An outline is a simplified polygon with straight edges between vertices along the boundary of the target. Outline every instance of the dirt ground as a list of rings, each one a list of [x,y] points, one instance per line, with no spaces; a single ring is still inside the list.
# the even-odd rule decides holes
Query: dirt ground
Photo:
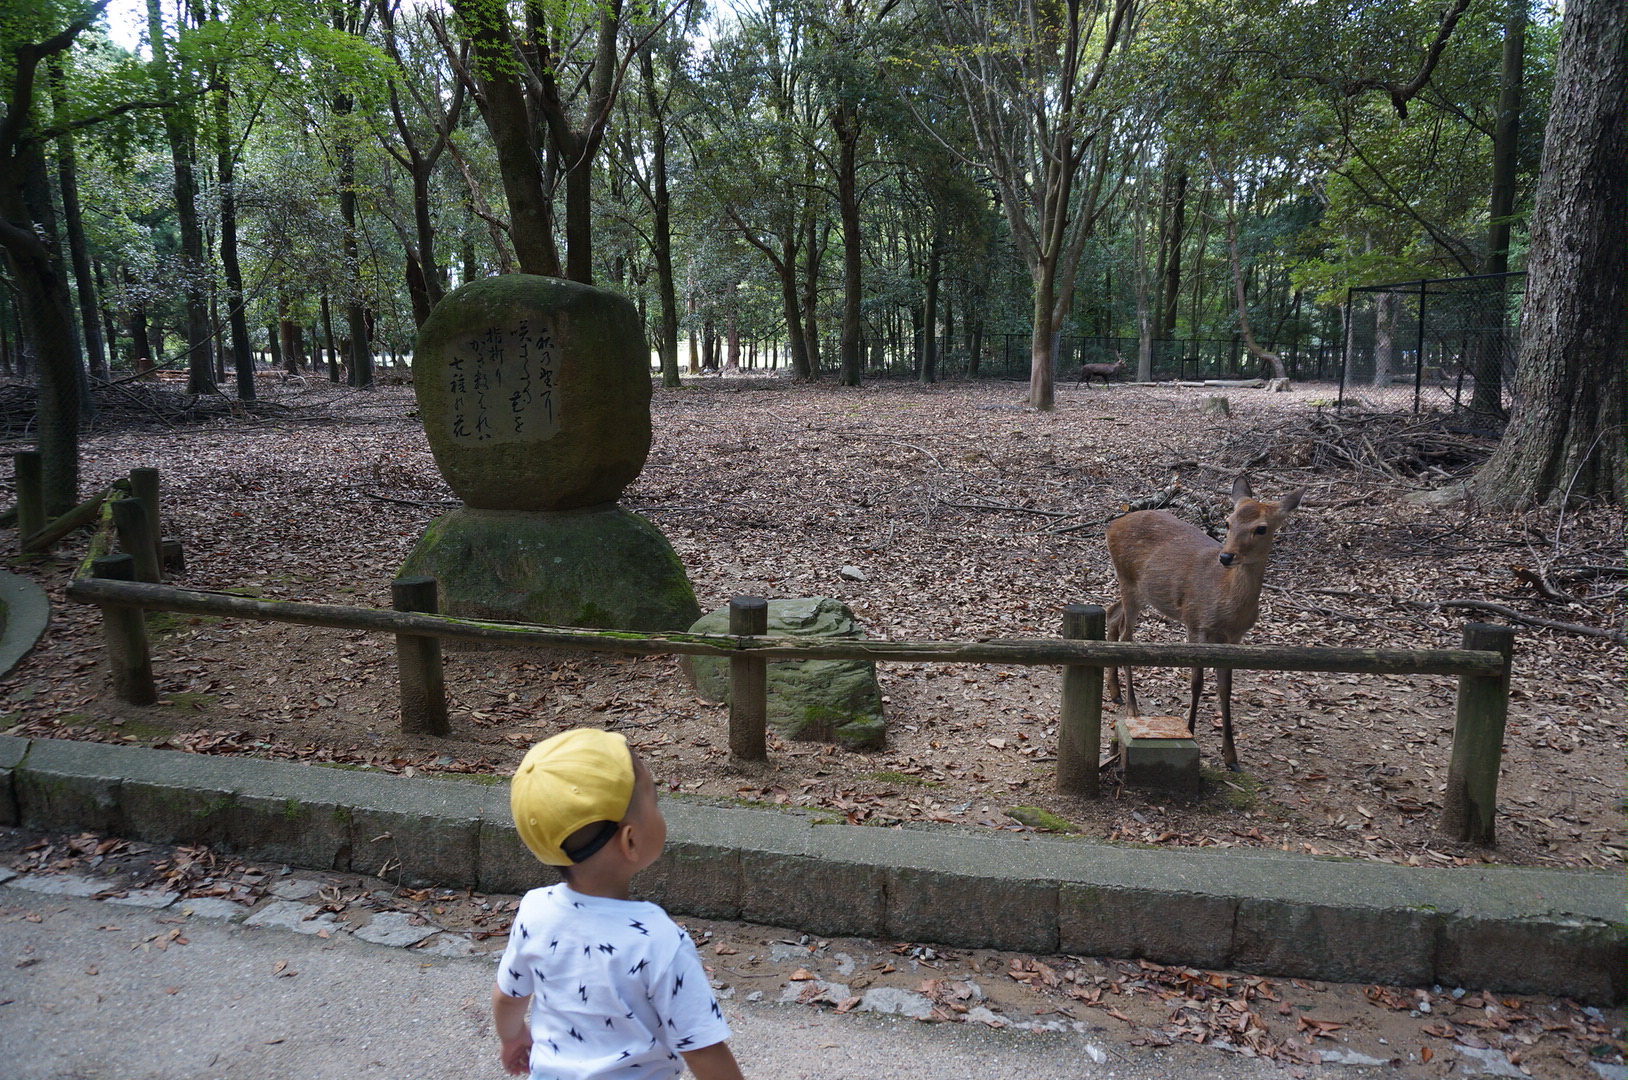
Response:
[[[1063,604],[1115,598],[1102,525],[1129,504],[1166,493],[1181,516],[1222,519],[1233,476],[1245,468],[1262,498],[1307,484],[1307,498],[1278,541],[1252,643],[1456,647],[1465,623],[1505,616],[1451,604],[1491,604],[1574,630],[1519,623],[1496,849],[1460,849],[1434,838],[1451,745],[1455,690],[1452,678],[1238,672],[1233,699],[1243,774],[1207,769],[1204,794],[1188,799],[1124,788],[1109,770],[1100,801],[1066,799],[1053,790],[1060,674],[1052,668],[881,664],[888,744],[874,752],[770,740],[771,771],[740,772],[729,765],[725,709],[696,697],[671,658],[558,658],[529,653],[447,650],[453,733],[445,741],[401,735],[392,642],[387,636],[209,618],[152,617],[159,705],[129,708],[106,694],[96,610],[65,601],[63,588],[88,546],[83,532],[48,557],[12,557],[10,567],[44,584],[56,605],[46,639],[0,688],[0,731],[361,765],[412,773],[507,771],[534,740],[585,723],[626,731],[671,795],[821,809],[860,824],[932,822],[1011,830],[1067,825],[1088,838],[1161,845],[1261,846],[1423,865],[1479,861],[1622,869],[1624,858],[1625,663],[1623,629],[1623,519],[1620,507],[1510,515],[1408,504],[1402,496],[1465,476],[1492,443],[1432,420],[1331,416],[1332,387],[1229,391],[1231,418],[1200,416],[1201,387],[1060,386],[1055,413],[1024,409],[1019,384],[800,386],[772,380],[712,379],[654,395],[654,448],[623,504],[651,518],[673,542],[707,611],[738,594],[836,597],[850,605],[871,636],[932,641],[1057,635]],[[130,388],[104,400],[104,416],[83,440],[82,488],[90,490],[143,465],[162,470],[164,533],[182,539],[188,567],[174,584],[262,597],[389,608],[389,582],[427,523],[457,504],[436,469],[405,385],[366,390],[267,379],[253,409]],[[1185,671],[1138,671],[1144,710],[1185,714]],[[1199,744],[1210,766],[1219,758],[1219,734],[1200,721]],[[1152,617],[1138,636],[1179,641],[1180,630]],[[30,445],[15,422],[6,451]]]
[[[1171,1076],[1213,1076],[1222,1055],[1256,1056],[1278,1063],[1289,1076],[1307,1076],[1315,1065],[1368,1066],[1405,1080],[1474,1075],[1530,1076],[1542,1080],[1596,1080],[1623,1075],[1623,1009],[1586,1007],[1570,1000],[1449,986],[1408,988],[1271,978],[1136,961],[943,948],[918,943],[810,936],[793,929],[694,918],[684,919],[720,996],[851,1015],[868,990],[889,990],[906,1013],[928,1023],[969,1023],[1014,1031],[1075,1033],[1083,1037],[1082,1050],[1115,1075],[1114,1061],[1163,1062]],[[427,958],[447,945],[500,954],[519,898],[449,889],[408,889],[378,878],[256,865],[202,848],[139,844],[113,838],[0,829],[0,864],[30,875],[66,873],[104,878],[102,896],[119,897],[138,889],[234,900],[248,913],[285,896],[301,896],[334,923],[319,936],[357,929],[384,912],[403,912],[413,926],[446,932],[417,942]],[[40,896],[37,902],[0,908],[0,942],[7,922],[47,918],[54,897]],[[186,948],[185,918],[174,918],[175,929],[140,942],[140,948]],[[6,966],[31,964],[32,956],[11,954]],[[0,1009],[9,1003],[0,983]]]

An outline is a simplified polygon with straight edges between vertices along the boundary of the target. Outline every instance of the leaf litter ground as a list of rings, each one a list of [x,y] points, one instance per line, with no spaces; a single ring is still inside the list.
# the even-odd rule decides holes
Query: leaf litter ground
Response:
[[[1232,477],[1245,466],[1263,498],[1308,483],[1309,499],[1280,539],[1252,642],[1447,648],[1458,643],[1464,622],[1498,609],[1580,631],[1520,623],[1496,849],[1458,849],[1433,837],[1451,744],[1455,686],[1449,678],[1239,672],[1234,696],[1243,775],[1207,770],[1204,794],[1185,799],[1124,788],[1105,770],[1103,800],[1082,803],[1053,791],[1059,673],[1040,667],[881,665],[888,745],[876,752],[771,740],[771,769],[742,773],[728,763],[725,709],[696,697],[672,660],[448,650],[453,736],[443,741],[400,734],[391,642],[365,633],[162,615],[152,617],[159,705],[122,706],[106,694],[96,611],[66,602],[62,591],[88,540],[75,536],[51,558],[12,560],[53,595],[53,622],[44,642],[0,688],[10,732],[372,767],[405,774],[505,773],[536,739],[584,723],[626,731],[671,795],[804,808],[860,824],[1071,829],[1092,839],[1173,846],[1252,846],[1416,864],[1474,863],[1621,868],[1624,856],[1624,646],[1604,635],[1622,631],[1622,512],[1613,508],[1509,516],[1410,505],[1401,496],[1461,477],[1491,449],[1485,440],[1421,418],[1335,418],[1319,404],[1331,388],[1231,392],[1231,419],[1200,417],[1197,388],[1061,386],[1055,413],[1025,410],[1016,384],[873,384],[860,390],[716,378],[655,395],[651,460],[623,502],[658,523],[683,558],[704,610],[740,594],[839,597],[876,637],[949,640],[1055,635],[1066,602],[1110,603],[1116,593],[1101,528],[1128,505],[1160,504],[1212,526],[1224,517]],[[256,407],[215,406],[144,388],[125,391],[83,441],[83,486],[100,486],[143,464],[163,470],[165,531],[185,543],[189,568],[176,584],[271,598],[389,607],[389,581],[426,524],[457,504],[430,457],[408,388],[267,382]],[[1109,1016],[1127,1043],[1207,1042],[1304,1065],[1315,1046],[1356,1045],[1436,1075],[1492,1045],[1535,1075],[1572,1075],[1588,1061],[1621,1062],[1621,1010],[1590,1016],[1564,1003],[1449,1000],[1447,1016],[1438,991],[1294,984],[1129,962],[946,953],[921,966],[922,946],[901,944],[909,983],[949,1019],[972,1013],[963,985],[978,978],[998,1015]],[[851,986],[904,968],[887,945],[809,941],[786,953],[810,979],[763,970],[795,999],[842,1008],[820,984]],[[785,941],[770,929],[709,923],[728,957],[751,976]],[[1138,683],[1151,708],[1183,714],[1187,674],[1140,670]],[[865,946],[878,951],[857,978],[834,959]],[[1153,618],[1139,636],[1179,641],[1180,630]],[[1320,1010],[1294,996],[1339,991],[1341,1005]],[[1213,764],[1220,736],[1201,721],[1200,746]]]
[[[141,710],[112,701],[104,686],[96,610],[64,601],[62,588],[87,543],[82,533],[50,559],[13,561],[53,594],[53,624],[43,643],[0,689],[15,731],[427,772],[503,772],[538,738],[584,723],[625,730],[672,793],[832,811],[857,824],[934,823],[1017,830],[1067,823],[1086,837],[1169,846],[1253,846],[1418,864],[1487,859],[1525,865],[1622,867],[1624,852],[1625,651],[1618,641],[1519,624],[1497,849],[1455,849],[1433,837],[1451,748],[1455,685],[1451,678],[1239,672],[1234,713],[1244,774],[1208,771],[1204,795],[1189,800],[1124,788],[1106,771],[1101,801],[1068,800],[1053,790],[1060,673],[1046,668],[887,663],[878,669],[890,731],[885,749],[862,753],[822,744],[772,741],[770,770],[741,773],[728,762],[726,709],[696,697],[672,658],[560,657],[533,653],[447,650],[453,737],[441,740],[401,735],[391,639],[360,632],[157,614],[153,650],[161,704]],[[1355,422],[1366,459],[1339,471],[1311,458],[1337,435],[1314,389],[1285,394],[1233,390],[1231,420],[1200,417],[1194,388],[1061,387],[1055,413],[1022,409],[1014,384],[873,384],[860,390],[716,378],[655,395],[651,460],[623,501],[662,527],[686,565],[704,611],[740,594],[841,598],[874,637],[947,640],[1057,635],[1065,603],[1110,603],[1116,592],[1101,527],[1128,504],[1162,500],[1186,517],[1222,520],[1232,477],[1245,460],[1263,498],[1308,483],[1308,500],[1280,537],[1252,641],[1339,646],[1453,647],[1476,612],[1435,606],[1470,601],[1608,634],[1623,625],[1622,516],[1617,508],[1512,516],[1410,506],[1400,496],[1429,484],[1408,474],[1409,462],[1436,465],[1410,420],[1388,442],[1369,419]],[[143,464],[162,469],[164,531],[184,541],[188,568],[177,584],[271,598],[388,607],[390,580],[427,523],[457,504],[432,462],[406,386],[359,391],[268,383],[265,404],[191,425],[114,423],[84,439],[83,486],[102,485]],[[1186,715],[1186,671],[1139,670],[1147,710]],[[1197,733],[1207,763],[1218,761],[1212,690]],[[1476,459],[1470,436],[1441,432],[1462,467]],[[1540,596],[1519,573],[1565,584],[1565,602]],[[1139,636],[1180,641],[1180,629],[1151,617]]]

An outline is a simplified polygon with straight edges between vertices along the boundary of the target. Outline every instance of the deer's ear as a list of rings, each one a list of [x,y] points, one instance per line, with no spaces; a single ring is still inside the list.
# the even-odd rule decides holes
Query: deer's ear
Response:
[[[1234,504],[1254,496],[1246,475],[1240,474],[1235,481],[1232,488],[1232,497]]]
[[[1307,489],[1303,486],[1288,493],[1280,500],[1279,505],[1280,512],[1287,514],[1297,509]]]

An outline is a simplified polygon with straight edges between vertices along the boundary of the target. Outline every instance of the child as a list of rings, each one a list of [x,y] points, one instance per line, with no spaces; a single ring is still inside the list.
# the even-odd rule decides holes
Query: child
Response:
[[[692,940],[657,904],[629,900],[630,879],[660,856],[667,836],[652,776],[620,734],[576,728],[531,747],[511,783],[511,809],[522,840],[542,862],[562,868],[563,884],[529,891],[521,901],[498,972],[492,1003],[506,1072],[535,1078],[678,1077],[687,1064],[699,1080],[741,1080],[741,1073],[726,1041],[730,1034]]]

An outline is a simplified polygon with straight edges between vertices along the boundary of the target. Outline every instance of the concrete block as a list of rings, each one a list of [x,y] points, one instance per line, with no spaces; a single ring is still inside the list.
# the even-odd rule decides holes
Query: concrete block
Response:
[[[1230,965],[1245,971],[1346,982],[1376,982],[1394,985],[1419,985],[1430,982],[1434,973],[1431,961],[1439,916],[1429,912],[1399,907],[1341,906],[1246,897],[1239,904]]]
[[[20,821],[16,795],[13,784],[13,772],[26,756],[30,744],[29,740],[11,736],[0,736],[0,826],[15,825]]]
[[[740,918],[749,921],[793,928],[823,936],[877,937],[883,933],[886,922],[885,893],[888,877],[887,868],[863,862],[747,850],[740,852]]]
[[[431,884],[465,886],[476,882],[481,825],[486,807],[500,798],[507,804],[507,788],[454,781],[363,774],[353,786],[350,869],[416,888]]]
[[[358,773],[312,765],[237,759],[242,772],[234,802],[226,808],[223,847],[261,860],[320,870],[349,870],[352,856],[351,822],[354,784]]]
[[[1238,900],[1227,896],[1062,883],[1058,897],[1059,951],[1076,955],[1144,958],[1161,963],[1179,963],[1202,968],[1221,968],[1229,965]]]
[[[638,875],[633,882],[633,896],[656,903],[672,913],[712,919],[741,919],[741,873],[740,854],[736,849],[670,838],[663,856],[653,865]]]
[[[1553,994],[1572,997],[1589,1004],[1610,1007],[1622,1004],[1625,996],[1625,975],[1628,971],[1628,942],[1623,925],[1576,919],[1548,919],[1497,920],[1459,917],[1443,919],[1436,958],[1435,980],[1447,985],[1504,992]]]
[[[119,793],[130,749],[91,743],[43,739],[33,741],[26,759],[13,770],[12,784],[19,823],[42,830],[83,831],[128,835]]]
[[[558,870],[539,861],[524,845],[514,827],[508,808],[505,804],[500,808],[494,808],[482,817],[478,834],[475,888],[484,893],[523,894],[531,889],[555,884],[562,879]]]
[[[128,770],[119,790],[124,814],[130,834],[155,843],[197,843],[217,845],[227,842],[228,812],[235,800],[241,769],[235,760],[174,752],[141,751],[126,759]]]
[[[1196,741],[1188,735],[1186,721],[1176,717],[1120,717],[1115,724],[1115,739],[1126,784],[1133,787],[1197,793],[1201,787],[1200,756]]]
[[[925,868],[895,867],[888,874],[885,935],[900,940],[937,942],[955,946],[992,948],[1046,954],[1057,952],[1058,887],[1054,881],[1020,879],[996,872],[977,875]],[[986,865],[999,866],[993,859]]]

